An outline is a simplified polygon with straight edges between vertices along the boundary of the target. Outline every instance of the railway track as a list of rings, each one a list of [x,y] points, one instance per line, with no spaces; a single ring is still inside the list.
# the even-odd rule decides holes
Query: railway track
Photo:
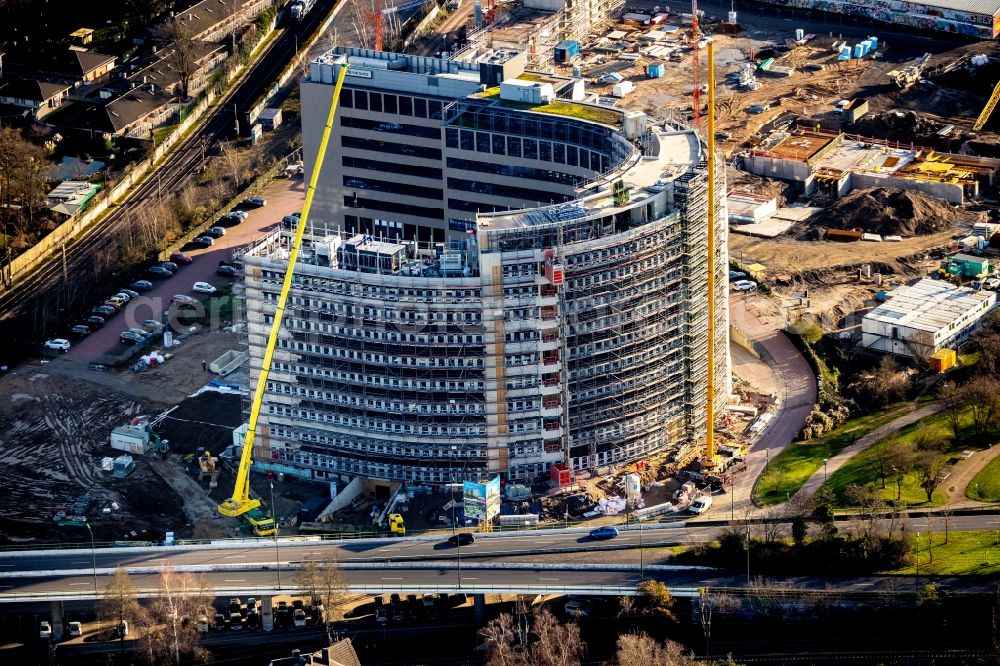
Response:
[[[298,44],[305,43],[329,13],[336,0],[320,0],[303,21],[284,27],[252,64],[239,81],[221,97],[200,123],[167,154],[159,166],[100,219],[91,224],[79,235],[4,292],[0,293],[0,323],[7,329],[29,325],[25,317],[37,310],[40,300],[51,299],[84,268],[91,264],[95,252],[112,242],[115,235],[128,228],[137,212],[158,200],[160,193],[177,191],[192,179],[209,150],[221,139],[233,134],[235,122],[277,78],[284,67],[294,57]],[[70,301],[56,305],[64,320],[75,313],[83,304]],[[37,321],[33,332],[41,336],[45,331],[37,330]]]

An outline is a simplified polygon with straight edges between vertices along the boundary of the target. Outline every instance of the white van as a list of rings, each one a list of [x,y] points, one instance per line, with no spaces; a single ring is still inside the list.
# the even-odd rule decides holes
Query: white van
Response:
[[[306,627],[306,615],[303,609],[295,609],[293,612],[293,623],[295,627]]]
[[[77,621],[72,621],[67,624],[68,632],[70,637],[78,637],[82,636],[82,626],[81,622]]]
[[[712,505],[712,495],[702,495],[693,500],[689,508],[689,512],[696,514],[704,514]]]

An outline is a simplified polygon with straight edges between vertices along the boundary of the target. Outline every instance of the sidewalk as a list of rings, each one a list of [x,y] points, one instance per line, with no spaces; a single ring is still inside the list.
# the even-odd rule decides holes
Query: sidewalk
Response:
[[[762,311],[766,302],[761,302],[760,297],[734,298],[730,300],[731,321],[767,352],[764,356],[773,376],[778,409],[768,428],[747,457],[747,471],[737,474],[732,498],[720,498],[719,509],[725,504],[731,504],[730,511],[735,512],[749,505],[752,489],[770,456],[776,455],[797,437],[817,398],[816,378],[806,360],[781,331],[782,321]]]
[[[994,446],[989,449],[976,451],[970,458],[960,460],[955,466],[950,477],[945,481],[945,491],[948,495],[949,499],[947,506],[951,508],[965,508],[986,506],[990,503],[970,499],[966,497],[966,491],[973,478],[985,467],[1000,454],[1000,446]]]
[[[879,440],[922,418],[935,414],[943,408],[936,402],[903,415],[896,419],[875,429],[859,439],[853,444],[845,448],[814,472],[798,492],[793,496],[793,500],[803,500],[814,495],[823,484],[826,478],[836,472],[850,459]]]

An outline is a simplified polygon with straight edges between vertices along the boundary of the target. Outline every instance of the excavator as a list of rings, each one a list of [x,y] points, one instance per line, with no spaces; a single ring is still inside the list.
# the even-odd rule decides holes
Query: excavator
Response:
[[[348,68],[346,62],[340,69],[331,99],[331,103],[315,162],[306,193],[304,205],[296,229],[288,259],[288,265],[278,300],[251,405],[248,427],[244,437],[232,496],[218,506],[219,513],[228,517],[241,517],[248,522],[257,536],[274,536],[277,531],[274,519],[265,515],[261,510],[261,500],[251,494],[250,481],[250,469],[253,462],[253,447],[269,374],[293,279],[294,268],[296,264],[327,149],[345,77]]]

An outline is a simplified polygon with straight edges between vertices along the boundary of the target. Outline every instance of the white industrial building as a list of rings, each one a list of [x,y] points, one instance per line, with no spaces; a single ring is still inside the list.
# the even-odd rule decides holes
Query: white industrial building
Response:
[[[981,321],[995,306],[996,292],[959,287],[945,281],[925,278],[914,284],[894,291],[890,299],[864,316],[862,323],[862,346],[867,349],[909,357],[922,361],[941,348],[952,348],[966,339],[979,326]]]

